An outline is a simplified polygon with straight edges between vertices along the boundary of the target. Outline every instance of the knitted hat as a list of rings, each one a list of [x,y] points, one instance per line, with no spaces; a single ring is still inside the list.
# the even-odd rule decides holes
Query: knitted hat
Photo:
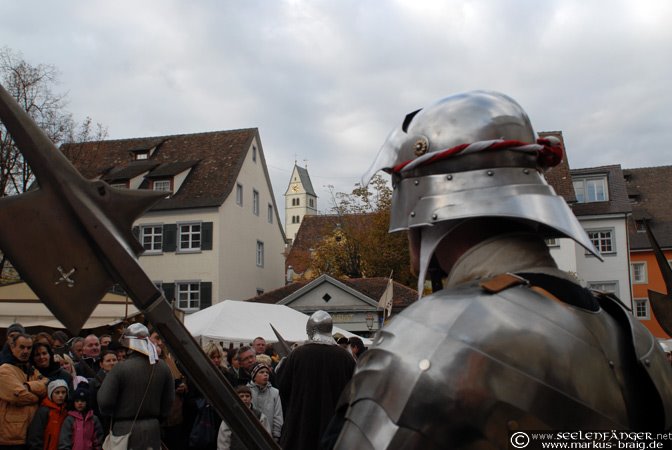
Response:
[[[81,385],[77,387],[73,396],[72,400],[75,401],[83,401],[88,402],[89,398],[89,392],[88,385],[85,383],[81,383]]]
[[[256,363],[251,370],[251,379],[254,383],[256,376],[260,370],[265,369],[269,372],[269,376],[271,371],[270,367],[265,364],[261,363]]]
[[[55,390],[60,387],[64,387],[66,389],[66,393],[69,391],[67,383],[64,380],[60,379],[56,379],[50,382],[49,383],[47,388],[48,394],[48,398],[51,400],[52,395]]]
[[[8,327],[6,333],[8,337],[11,333],[17,332],[20,333],[25,333],[26,331],[24,327],[21,324],[17,323],[13,323]]]

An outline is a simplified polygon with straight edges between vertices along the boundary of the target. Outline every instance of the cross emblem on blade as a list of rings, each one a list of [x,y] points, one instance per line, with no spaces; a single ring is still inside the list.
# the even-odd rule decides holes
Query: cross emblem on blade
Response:
[[[65,273],[64,269],[60,266],[58,266],[57,269],[61,276],[60,277],[54,284],[57,285],[61,283],[61,282],[65,282],[70,289],[74,286],[75,282],[72,278],[70,278],[76,270],[74,267],[69,271]]]

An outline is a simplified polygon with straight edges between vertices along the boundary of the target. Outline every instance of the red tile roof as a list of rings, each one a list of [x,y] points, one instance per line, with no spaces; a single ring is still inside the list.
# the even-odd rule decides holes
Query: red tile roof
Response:
[[[100,141],[63,145],[61,149],[85,178],[93,179],[99,177],[106,179],[113,178],[119,174],[126,176],[139,174],[134,166],[146,167],[158,163],[155,169],[161,174],[172,173],[179,168],[194,167],[178,192],[174,195],[157,203],[152,209],[157,210],[220,206],[231,192],[247,152],[255,137],[262,157],[260,137],[257,128],[246,129],[165,136]],[[134,161],[134,155],[139,149],[144,150],[154,149],[150,159],[140,161]]]
[[[372,278],[337,279],[342,283],[359,292],[377,302],[379,300],[386,288],[388,279],[383,277],[375,277]],[[275,304],[279,302],[310,283],[315,280],[295,282],[285,286],[246,300],[251,302]],[[402,310],[414,303],[418,298],[417,291],[394,281],[393,282],[393,311],[397,312]]]
[[[612,214],[626,214],[631,213],[632,209],[630,204],[623,174],[620,165],[612,165],[599,167],[576,169],[571,169],[571,174],[574,179],[585,176],[600,175],[606,175],[609,192],[608,195],[608,201],[580,203],[573,205],[573,211],[578,216]]]
[[[630,246],[631,250],[642,250],[652,248],[645,233],[636,231],[635,220],[647,219],[656,239],[661,247],[667,249],[672,248],[672,197],[668,191],[670,187],[672,178],[672,166],[659,166],[642,168],[624,169],[623,174],[625,178],[628,190],[631,195],[633,215],[629,220],[628,226],[629,230]]]
[[[546,180],[554,189],[556,193],[564,198],[567,203],[571,204],[576,202],[576,199],[571,176],[570,171],[568,158],[565,149],[564,139],[561,131],[538,132],[540,138],[551,136],[560,139],[564,157],[560,164],[550,169],[543,174]]]

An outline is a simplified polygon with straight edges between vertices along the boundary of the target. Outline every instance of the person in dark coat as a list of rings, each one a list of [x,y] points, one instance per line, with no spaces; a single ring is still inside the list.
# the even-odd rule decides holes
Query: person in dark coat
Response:
[[[107,375],[98,392],[97,399],[101,414],[112,416],[112,434],[118,436],[131,433],[128,444],[129,448],[140,449],[160,449],[161,445],[160,421],[167,417],[174,399],[174,381],[170,370],[165,362],[159,359],[155,347],[149,340],[149,333],[147,327],[139,323],[134,323],[127,328],[121,338],[122,345],[128,349],[127,359],[121,364],[116,364]]]
[[[247,346],[239,347],[238,354],[238,361],[239,363],[238,376],[235,380],[234,386],[241,385],[247,385],[251,380],[250,372],[252,368],[256,363],[256,354],[255,350],[251,347]]]
[[[85,337],[83,343],[82,354],[76,365],[77,374],[89,378],[94,378],[100,369],[100,356],[101,348],[99,339],[95,334],[91,334]]]
[[[64,331],[56,330],[52,335],[52,349],[55,355],[64,355],[67,351],[66,344],[68,340],[67,336]]]
[[[45,377],[52,381],[59,379],[65,381],[67,384],[69,393],[75,392],[74,391],[73,379],[71,374],[60,366],[60,363],[55,360],[54,354],[52,348],[47,344],[40,342],[36,342],[33,346],[31,356],[31,361],[36,369]]]
[[[323,311],[318,311],[309,318],[307,325],[307,332],[309,339],[305,344],[293,350],[282,364],[277,375],[284,418],[284,423],[280,443],[282,448],[296,450],[313,450],[319,448],[321,437],[333,415],[341,392],[352,377],[355,367],[355,360],[349,352],[336,344],[331,334],[333,323],[330,315]]]
[[[101,351],[100,364],[101,368],[95,378],[89,379],[89,389],[90,393],[89,406],[100,420],[104,431],[104,436],[106,436],[110,428],[110,418],[100,413],[97,400],[97,394],[104,381],[106,376],[117,363],[116,353],[112,351],[107,350],[102,352]]]
[[[21,324],[17,323],[13,323],[7,328],[6,333],[6,339],[4,344],[0,353],[0,365],[9,362],[13,361],[13,357],[10,348],[10,341],[15,335],[27,333],[25,329]]]

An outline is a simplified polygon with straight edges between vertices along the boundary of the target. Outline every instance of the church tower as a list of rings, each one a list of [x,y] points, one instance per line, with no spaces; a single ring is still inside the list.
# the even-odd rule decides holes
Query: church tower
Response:
[[[299,228],[304,216],[309,215],[317,214],[317,196],[313,188],[307,169],[300,167],[295,163],[285,195],[285,230],[287,238],[294,241]]]

